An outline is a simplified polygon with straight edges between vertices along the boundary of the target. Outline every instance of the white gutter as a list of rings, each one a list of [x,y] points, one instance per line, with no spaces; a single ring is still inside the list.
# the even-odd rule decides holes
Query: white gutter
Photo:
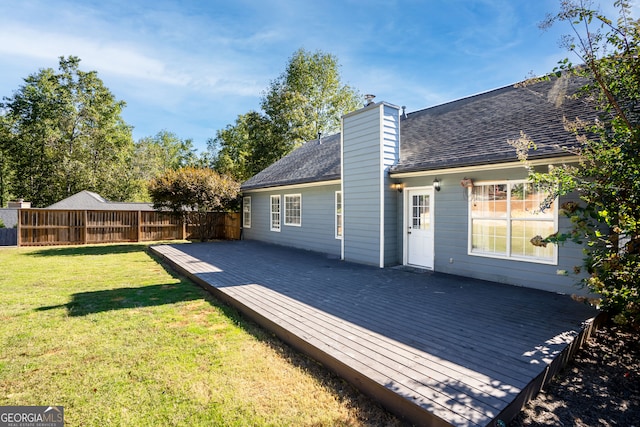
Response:
[[[460,173],[472,171],[488,171],[519,168],[525,166],[522,162],[518,161],[513,162],[490,164],[484,164],[480,165],[437,169],[423,171],[390,173],[390,178],[405,178],[426,176],[430,176],[440,174]],[[578,156],[565,156],[561,157],[557,157],[532,160],[528,161],[528,164],[532,166],[541,166],[553,164],[570,163],[574,163],[578,162]]]
[[[321,186],[336,185],[341,184],[341,179],[336,179],[334,180],[322,181],[307,183],[294,184],[278,186],[277,185],[268,187],[249,189],[242,190],[242,192],[270,192],[282,190],[300,189],[307,188],[317,187]]]

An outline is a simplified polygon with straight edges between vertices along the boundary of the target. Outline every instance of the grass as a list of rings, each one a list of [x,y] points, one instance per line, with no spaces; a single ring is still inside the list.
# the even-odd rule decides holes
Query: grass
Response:
[[[235,310],[220,303],[196,285],[171,273],[146,252],[146,245],[107,245],[99,246],[0,249],[0,346],[0,405],[64,405],[66,425],[103,426],[188,426],[395,425],[398,421],[311,360],[291,350],[270,334],[240,317]]]

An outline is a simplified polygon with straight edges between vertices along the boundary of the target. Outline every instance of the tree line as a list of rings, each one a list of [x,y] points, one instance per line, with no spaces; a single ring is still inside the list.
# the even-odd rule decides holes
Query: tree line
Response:
[[[96,71],[82,71],[78,56],[60,57],[58,69],[46,68],[28,76],[12,96],[5,96],[0,104],[0,207],[4,207],[9,199],[20,198],[31,201],[34,207],[44,207],[83,190],[94,191],[113,201],[156,201],[154,197],[166,197],[169,193],[160,190],[162,185],[168,185],[167,178],[192,179],[201,184],[214,182],[225,189],[230,180],[236,183],[232,188],[239,188],[239,184],[291,151],[305,141],[316,138],[319,133],[332,133],[339,130],[340,117],[359,106],[359,93],[341,82],[337,60],[333,55],[318,51],[313,53],[300,49],[292,55],[284,72],[269,84],[261,99],[262,111],[252,111],[239,115],[235,122],[220,130],[207,141],[207,150],[197,154],[191,139],[182,139],[167,129],[133,142],[132,127],[124,121],[121,114],[127,103],[117,99],[104,84]],[[172,205],[168,200],[158,200],[158,207]],[[226,208],[235,206],[225,193]],[[182,168],[190,168],[191,172],[174,173]],[[202,180],[202,173],[208,174],[209,178]]]

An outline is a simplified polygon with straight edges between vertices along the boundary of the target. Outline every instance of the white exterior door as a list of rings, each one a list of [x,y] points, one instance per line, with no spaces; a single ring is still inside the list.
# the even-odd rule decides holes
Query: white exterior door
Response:
[[[405,244],[405,260],[406,264],[429,269],[433,269],[434,265],[434,234],[433,219],[434,215],[433,202],[433,188],[424,188],[422,189],[407,189],[406,211],[405,216],[406,220],[405,225],[406,229]]]

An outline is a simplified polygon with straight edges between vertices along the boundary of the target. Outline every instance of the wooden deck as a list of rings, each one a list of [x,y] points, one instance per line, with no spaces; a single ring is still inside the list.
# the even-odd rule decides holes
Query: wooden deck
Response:
[[[318,254],[250,241],[155,246],[151,249],[176,268],[298,349],[307,353],[379,401],[385,407],[416,425],[455,426],[487,426],[509,421],[520,409],[567,360],[590,331],[588,320],[597,315],[596,311],[557,294],[436,273],[377,268],[347,263]]]

